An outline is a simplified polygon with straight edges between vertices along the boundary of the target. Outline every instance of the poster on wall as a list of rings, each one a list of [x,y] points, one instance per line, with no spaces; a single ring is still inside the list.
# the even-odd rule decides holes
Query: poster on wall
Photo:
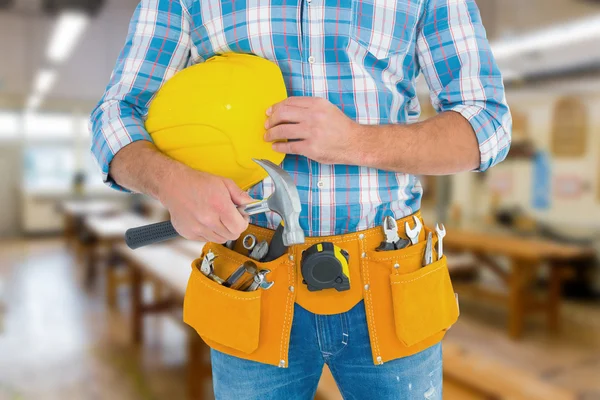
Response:
[[[558,100],[554,109],[551,137],[551,148],[553,157],[562,157],[579,158],[584,156],[586,149],[588,132],[588,120],[587,109],[585,105],[579,98],[573,97],[565,97]]]
[[[550,208],[551,204],[551,172],[550,157],[548,153],[544,151],[538,151],[535,155],[533,161],[532,197],[532,206],[534,209],[543,210]]]
[[[575,175],[559,175],[554,180],[554,196],[559,199],[568,200],[578,200],[588,191],[589,185],[587,181],[580,177]]]
[[[495,172],[493,175],[493,179],[488,180],[489,189],[490,191],[499,195],[503,197],[508,197],[512,196],[514,183],[512,171],[502,171],[500,172]]]

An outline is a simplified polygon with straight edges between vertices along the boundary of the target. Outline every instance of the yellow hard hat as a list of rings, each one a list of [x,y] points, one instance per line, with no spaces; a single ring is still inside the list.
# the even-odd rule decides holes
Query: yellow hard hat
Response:
[[[288,97],[281,71],[275,63],[253,55],[230,53],[211,58],[204,62],[185,69],[175,75],[161,88],[150,106],[146,122],[146,128],[158,148],[167,155],[197,170],[229,178],[245,190],[267,177],[267,172],[251,159],[266,159],[280,165],[285,155],[272,150],[271,143],[264,142],[266,109]]]

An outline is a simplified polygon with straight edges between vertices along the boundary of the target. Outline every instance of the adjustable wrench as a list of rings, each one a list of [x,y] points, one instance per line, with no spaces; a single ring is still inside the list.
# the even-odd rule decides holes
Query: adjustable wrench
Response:
[[[406,233],[410,240],[413,246],[417,244],[419,240],[419,236],[423,227],[421,222],[420,219],[415,216],[414,215],[415,227],[411,229],[408,222],[405,223],[405,229]]]

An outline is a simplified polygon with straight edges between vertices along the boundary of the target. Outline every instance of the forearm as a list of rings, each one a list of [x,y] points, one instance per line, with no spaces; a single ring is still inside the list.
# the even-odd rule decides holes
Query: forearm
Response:
[[[161,196],[160,188],[164,187],[164,183],[175,177],[178,171],[186,166],[166,156],[157,149],[151,142],[142,140],[131,143],[120,150],[114,157],[110,164],[109,173],[110,177],[119,185],[132,191],[146,194],[160,200]]]
[[[356,135],[358,158],[360,165],[383,170],[394,171],[417,175],[445,175],[477,169],[480,163],[480,155],[478,142],[474,131],[470,123],[460,114],[453,112],[446,112],[419,123],[408,125],[399,125],[360,126]]]

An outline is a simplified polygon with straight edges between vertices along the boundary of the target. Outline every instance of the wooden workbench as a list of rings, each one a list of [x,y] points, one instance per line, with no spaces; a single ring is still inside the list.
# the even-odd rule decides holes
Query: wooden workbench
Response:
[[[487,268],[500,278],[508,292],[507,296],[471,286],[460,287],[456,289],[471,290],[480,295],[502,300],[508,300],[509,321],[508,321],[510,337],[517,338],[522,337],[525,318],[528,313],[541,310],[546,313],[548,326],[550,330],[557,330],[559,326],[559,313],[562,283],[566,272],[573,267],[573,263],[595,255],[594,249],[568,245],[542,239],[516,236],[505,233],[468,230],[449,229],[444,240],[444,248],[450,252],[468,252],[473,254],[480,265]],[[545,302],[541,302],[534,298],[532,288],[541,267],[548,267],[549,285]],[[507,272],[491,256],[504,256],[510,260],[510,268]]]
[[[59,204],[58,211],[63,214],[64,222],[64,233],[67,244],[76,250],[77,254],[80,256],[82,248],[79,242],[84,227],[83,223],[86,217],[101,216],[107,216],[118,213],[123,212],[126,206],[121,202],[100,200],[65,200]]]
[[[132,250],[124,245],[117,246],[116,250],[126,261],[130,270],[132,312],[131,317],[131,333],[133,341],[137,344],[143,343],[143,319],[146,314],[153,313],[174,311],[177,320],[183,324],[181,313],[187,284],[191,271],[191,263],[193,259],[190,255],[169,244],[160,244]],[[187,334],[188,374],[188,399],[203,399],[205,391],[203,386],[206,382],[210,382],[211,372],[209,360],[209,349],[202,341],[195,331],[186,325]],[[157,299],[156,295],[153,303],[145,304],[142,297],[142,285],[145,278],[165,289]]]
[[[86,245],[86,254],[87,256],[85,280],[88,287],[93,286],[97,274],[98,264],[98,254],[101,249],[106,249],[109,259],[114,252],[115,245],[124,243],[125,232],[130,228],[157,222],[156,220],[147,218],[131,213],[120,213],[109,216],[91,216],[84,219],[84,228],[90,236],[90,241]],[[106,271],[106,300],[110,306],[114,306],[116,302],[116,291],[120,281],[120,277],[115,272],[114,265],[107,265]]]

